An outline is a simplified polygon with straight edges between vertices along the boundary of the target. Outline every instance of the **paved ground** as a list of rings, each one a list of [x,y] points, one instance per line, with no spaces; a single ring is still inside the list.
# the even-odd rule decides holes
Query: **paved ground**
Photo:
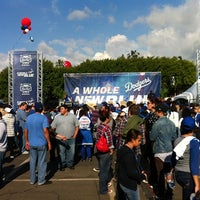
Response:
[[[29,155],[19,155],[14,160],[10,160],[7,156],[4,166],[4,171],[6,175],[7,182],[0,190],[0,199],[3,200],[46,200],[44,199],[53,200],[115,200],[115,188],[116,184],[113,179],[111,188],[114,192],[109,195],[99,195],[98,173],[92,171],[92,169],[97,166],[97,161],[94,156],[92,162],[81,162],[81,161],[77,163],[74,170],[67,169],[64,171],[59,171],[57,168],[57,163],[48,163],[48,172],[47,176],[52,183],[47,185],[39,186],[37,184],[33,185],[30,185],[29,180]],[[180,189],[177,184],[174,193],[174,200],[181,200],[181,196]],[[144,187],[140,187],[140,192],[141,200],[147,200],[146,194],[148,193]]]

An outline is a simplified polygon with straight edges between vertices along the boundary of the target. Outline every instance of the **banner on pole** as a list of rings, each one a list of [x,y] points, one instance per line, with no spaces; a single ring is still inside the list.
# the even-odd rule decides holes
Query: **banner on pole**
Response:
[[[38,83],[38,66],[37,55],[37,51],[14,51],[13,54],[13,88],[14,86],[13,95],[14,109],[17,109],[18,105],[22,102],[26,102],[29,104],[31,104],[37,101],[38,93],[37,87]]]

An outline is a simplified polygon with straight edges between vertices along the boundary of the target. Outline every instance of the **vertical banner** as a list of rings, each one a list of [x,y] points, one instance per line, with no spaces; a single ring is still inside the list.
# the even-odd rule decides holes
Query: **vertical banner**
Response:
[[[147,97],[150,92],[154,92],[156,96],[160,97],[161,85],[161,72],[136,72],[134,73],[98,73],[69,74],[65,74],[64,85],[66,93],[71,97],[73,101],[79,102],[80,104],[90,102],[95,102],[96,104],[100,104],[104,101],[108,102],[109,101],[115,102],[128,101],[136,101],[136,103],[144,103],[147,101]]]
[[[15,110],[17,109],[18,105],[22,102],[26,102],[29,104],[31,104],[38,100],[37,99],[38,94],[37,93],[37,89],[38,79],[37,81],[38,70],[37,51],[14,51],[13,54],[13,84],[14,88],[13,93],[13,105]]]

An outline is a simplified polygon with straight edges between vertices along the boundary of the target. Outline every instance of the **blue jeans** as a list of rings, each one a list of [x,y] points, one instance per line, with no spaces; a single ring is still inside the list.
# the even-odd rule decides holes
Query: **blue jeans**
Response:
[[[30,149],[30,181],[31,183],[35,183],[37,181],[36,178],[36,166],[38,163],[38,183],[44,183],[45,181],[46,172],[47,166],[47,146],[45,145],[41,146],[31,146]]]
[[[119,184],[121,188],[125,194],[126,196],[126,200],[140,200],[139,191],[138,189],[135,191],[128,188],[120,184]]]
[[[97,153],[97,157],[100,171],[99,174],[99,189],[101,194],[106,194],[108,191],[108,183],[112,178],[113,177],[111,165],[112,159],[112,155],[111,157],[110,152],[106,153]]]
[[[190,199],[191,192],[192,194],[194,191],[195,186],[194,183],[192,176],[190,173],[179,171],[175,171],[175,177],[177,182],[182,188],[182,198],[183,200],[187,200]]]
[[[19,149],[22,154],[26,149],[25,148],[25,139],[22,127],[20,127],[18,131],[19,133],[18,137],[19,141]]]
[[[4,151],[0,151],[0,184],[2,182],[3,174],[3,165],[5,153]]]
[[[73,138],[71,139],[67,139],[66,141],[62,141],[58,140],[59,142],[59,150],[60,160],[61,164],[60,162],[62,168],[67,167],[72,167],[74,164],[75,148],[75,139]]]
[[[82,160],[85,160],[88,156],[88,158],[92,158],[92,147],[89,145],[82,145],[81,148],[81,154]]]

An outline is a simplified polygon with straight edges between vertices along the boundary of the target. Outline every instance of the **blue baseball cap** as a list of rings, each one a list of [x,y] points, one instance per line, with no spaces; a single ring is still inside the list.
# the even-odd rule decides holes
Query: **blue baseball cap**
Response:
[[[161,112],[162,112],[166,113],[169,109],[168,105],[165,103],[159,103],[155,108],[156,111]]]
[[[190,131],[194,130],[195,126],[195,120],[190,116],[188,116],[184,118],[183,119],[181,123],[181,131]]]
[[[39,110],[42,109],[43,109],[43,104],[40,102],[35,102],[35,106],[34,104],[35,109]]]

